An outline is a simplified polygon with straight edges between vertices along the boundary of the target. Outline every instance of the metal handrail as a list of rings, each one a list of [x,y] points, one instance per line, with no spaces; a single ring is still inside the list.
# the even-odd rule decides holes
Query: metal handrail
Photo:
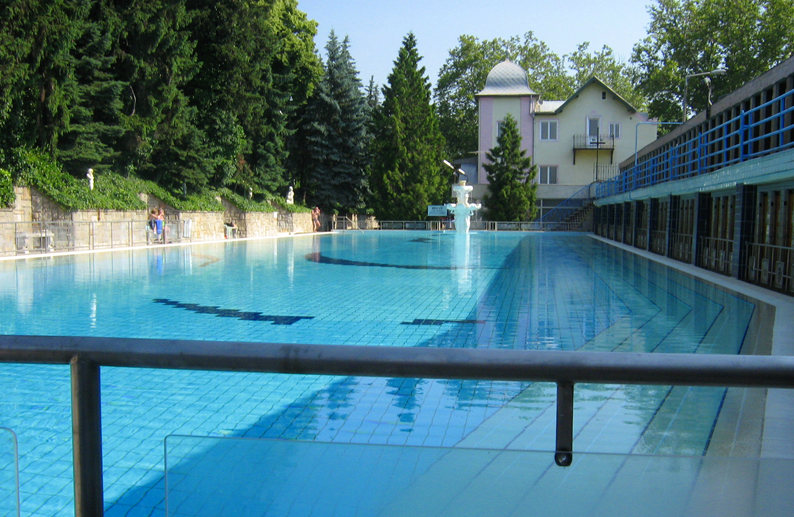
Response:
[[[557,421],[555,461],[560,466],[569,466],[573,459],[573,393],[575,383],[628,384],[739,387],[794,388],[794,356],[766,356],[537,351],[528,350],[379,347],[143,339],[95,337],[35,336],[0,336],[0,362],[58,364],[71,364],[75,493],[75,516],[103,515],[101,416],[99,366],[326,375],[555,382],[557,386]]]
[[[564,222],[569,215],[584,206],[586,202],[590,200],[589,193],[590,185],[586,185],[541,217],[537,222],[544,223],[559,223]],[[584,192],[588,192],[585,197],[580,196]]]

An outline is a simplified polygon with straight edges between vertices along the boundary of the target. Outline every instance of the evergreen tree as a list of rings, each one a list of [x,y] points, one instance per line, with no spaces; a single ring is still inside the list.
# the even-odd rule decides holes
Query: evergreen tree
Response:
[[[54,155],[60,135],[68,128],[76,96],[75,61],[74,56],[77,43],[83,33],[91,2],[87,0],[12,0],[0,4],[0,77],[3,99],[0,105],[0,137],[4,146],[34,146]]]
[[[125,130],[122,121],[123,98],[127,92],[128,84],[116,78],[114,67],[116,45],[121,23],[117,12],[103,1],[93,3],[84,25],[84,29],[75,46],[74,58],[75,93],[69,122],[57,144],[57,158],[66,170],[77,176],[83,176],[88,168],[93,168],[95,172],[111,169],[121,155],[119,141]]]
[[[197,43],[196,52],[203,67],[187,87],[193,103],[199,107],[201,128],[206,132],[213,178],[216,184],[259,192],[280,192],[288,181],[285,166],[287,155],[286,142],[293,132],[287,124],[294,116],[294,109],[303,104],[317,79],[321,68],[314,52],[315,23],[306,19],[294,0],[241,0],[197,1],[191,3],[198,13],[190,27]]]
[[[194,13],[187,9],[186,0],[143,0],[130,4],[121,11],[123,26],[120,37],[117,77],[129,84],[129,95],[125,97],[124,124],[127,129],[122,142],[124,166],[127,172],[134,172],[176,192],[181,192],[184,186],[190,191],[200,190],[208,183],[209,174],[206,165],[204,136],[196,124],[197,109],[191,106],[184,87],[200,67],[194,51],[195,45],[187,28]]]
[[[383,88],[383,102],[375,112],[374,121],[373,162],[370,181],[376,201],[373,208],[377,217],[382,220],[396,219],[413,220],[422,220],[426,218],[428,205],[440,204],[448,197],[449,177],[442,171],[444,140],[439,130],[436,115],[430,103],[431,89],[423,67],[418,67],[421,58],[417,53],[415,36],[410,32],[404,39],[393,69],[388,78],[388,85]]]
[[[340,44],[332,30],[326,47],[327,59],[324,75],[305,109],[300,140],[301,154],[301,166],[306,174],[302,185],[309,203],[325,208],[346,211],[358,211],[364,207],[368,186],[366,174],[368,164],[367,107],[352,57],[349,52],[349,42],[347,38]]]
[[[488,174],[489,192],[484,198],[484,204],[490,220],[497,221],[518,221],[534,219],[537,213],[536,198],[537,186],[534,182],[537,172],[537,167],[533,165],[531,157],[525,157],[526,151],[521,149],[521,139],[515,119],[510,114],[506,115],[497,140],[497,146],[485,154],[489,162],[483,165]]]

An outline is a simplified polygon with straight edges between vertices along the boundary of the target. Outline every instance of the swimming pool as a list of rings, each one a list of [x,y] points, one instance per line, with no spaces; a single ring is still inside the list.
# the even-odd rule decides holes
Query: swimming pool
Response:
[[[9,334],[73,335],[390,346],[471,347],[738,354],[753,319],[753,303],[582,234],[506,234],[488,233],[358,232],[275,240],[247,241],[0,262],[0,333]],[[418,379],[383,379],[102,368],[102,382],[106,515],[162,514],[163,439],[169,434],[279,438],[355,443],[553,450],[556,389],[548,384]],[[701,455],[709,448],[726,389],[582,385],[576,391],[575,449],[597,452]],[[15,430],[19,438],[22,502],[25,515],[60,515],[72,512],[70,408],[68,367],[2,365],[0,426]]]

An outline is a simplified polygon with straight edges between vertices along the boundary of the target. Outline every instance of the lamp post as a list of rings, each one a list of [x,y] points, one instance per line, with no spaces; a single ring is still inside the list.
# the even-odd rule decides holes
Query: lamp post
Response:
[[[720,75],[725,74],[727,70],[720,68],[707,72],[691,74],[685,76],[685,85],[683,97],[682,102],[682,123],[687,121],[687,109],[688,87],[688,79],[692,77],[697,77],[713,75]]]
[[[456,175],[456,181],[460,181],[460,176],[462,175],[468,177],[468,175],[460,168],[456,168],[453,164],[446,160],[443,160],[443,163],[452,169]]]

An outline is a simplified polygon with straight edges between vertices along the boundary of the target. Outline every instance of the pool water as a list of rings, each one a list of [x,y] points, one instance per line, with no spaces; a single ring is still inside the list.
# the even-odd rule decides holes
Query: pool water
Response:
[[[756,307],[750,302],[582,234],[359,232],[288,239],[231,242],[0,262],[0,330],[3,334],[95,336],[388,346],[473,347],[671,353],[739,353]],[[106,515],[163,515],[163,439],[170,434],[293,439],[351,443],[554,450],[556,388],[553,384],[419,379],[391,379],[101,368]],[[662,386],[577,385],[574,450],[626,454],[704,454],[708,449],[727,390],[716,388],[673,388]],[[73,503],[69,371],[67,366],[0,364],[0,426],[15,430],[19,441],[22,514],[35,516],[70,515]]]

